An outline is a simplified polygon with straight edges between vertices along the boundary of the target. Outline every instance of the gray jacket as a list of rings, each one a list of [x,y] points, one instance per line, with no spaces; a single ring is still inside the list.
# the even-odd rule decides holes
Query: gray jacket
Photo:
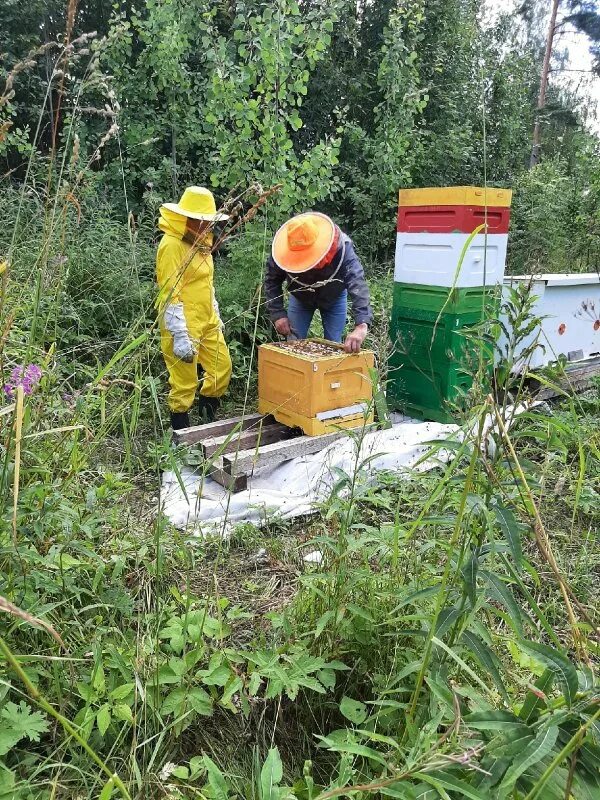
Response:
[[[283,285],[287,282],[287,290],[303,304],[312,309],[328,309],[346,289],[350,297],[352,315],[355,325],[365,323],[370,326],[373,316],[370,301],[370,296],[363,269],[350,238],[342,232],[337,252],[330,264],[320,269],[313,269],[295,276],[287,273],[276,264],[271,255],[267,261],[265,276],[265,292],[267,307],[270,318],[274,322],[287,316],[283,299]]]

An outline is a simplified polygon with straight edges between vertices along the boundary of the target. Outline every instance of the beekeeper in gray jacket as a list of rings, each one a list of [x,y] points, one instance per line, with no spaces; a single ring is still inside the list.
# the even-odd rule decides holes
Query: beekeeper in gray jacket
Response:
[[[316,212],[308,212],[296,216],[284,223],[274,236],[271,255],[266,264],[265,291],[268,312],[280,336],[294,336],[300,339],[306,338],[315,312],[319,310],[323,324],[325,339],[341,343],[347,317],[348,296],[350,300],[354,327],[344,340],[344,347],[347,352],[359,353],[372,320],[369,291],[363,269],[350,238],[326,215]],[[284,305],[283,293],[284,282],[289,295],[287,312]]]

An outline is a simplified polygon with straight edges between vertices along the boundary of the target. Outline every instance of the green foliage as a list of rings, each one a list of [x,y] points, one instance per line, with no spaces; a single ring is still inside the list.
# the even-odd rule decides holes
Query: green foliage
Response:
[[[227,37],[219,34],[215,27],[208,27],[203,42],[210,75],[206,94],[203,124],[204,136],[210,148],[208,161],[212,186],[229,188],[254,179],[268,185],[282,183],[278,204],[283,214],[311,206],[327,197],[334,187],[333,168],[337,162],[339,140],[335,137],[317,144],[299,155],[295,152],[291,134],[302,127],[301,108],[311,69],[324,57],[331,42],[330,33],[336,20],[335,3],[327,10],[310,9],[303,13],[296,1],[278,0],[276,7],[265,6],[256,14],[240,13],[234,18]]]
[[[597,149],[594,156],[584,150],[579,155],[579,163],[573,172],[562,159],[545,161],[521,176],[515,186],[513,221],[511,225],[511,248],[509,264],[511,271],[525,274],[552,271],[588,271],[595,268],[598,257],[597,241],[591,235],[589,210],[597,201],[596,175]]]
[[[311,70],[327,53],[336,16],[335,4],[301,13],[298,3],[279,0],[276,7],[258,5],[251,11],[244,3],[230,13],[213,3],[190,4],[153,2],[129,18],[125,12],[113,17],[102,62],[111,73],[119,95],[132,98],[122,115],[126,150],[131,153],[126,180],[134,192],[149,180],[161,194],[177,194],[184,181],[209,184],[226,192],[255,180],[267,185],[283,183],[276,205],[282,215],[327,198],[337,185],[334,173],[340,143],[336,132],[298,152],[294,147],[293,134],[302,127],[301,109]],[[115,172],[111,178],[116,184],[121,177]]]
[[[0,718],[2,722],[2,729],[0,733],[0,756],[4,756],[26,737],[31,742],[39,742],[42,734],[48,731],[49,725],[41,712],[32,712],[30,707],[23,700],[18,705],[12,702],[7,702],[0,711]]]

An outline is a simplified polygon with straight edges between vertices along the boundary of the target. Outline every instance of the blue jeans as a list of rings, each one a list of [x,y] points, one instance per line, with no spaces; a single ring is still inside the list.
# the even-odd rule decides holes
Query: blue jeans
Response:
[[[347,316],[347,292],[345,289],[329,309],[319,309],[324,329],[324,337],[330,341],[341,342]],[[314,310],[304,305],[291,294],[289,298],[287,314],[293,333],[300,339],[306,338],[314,315]]]

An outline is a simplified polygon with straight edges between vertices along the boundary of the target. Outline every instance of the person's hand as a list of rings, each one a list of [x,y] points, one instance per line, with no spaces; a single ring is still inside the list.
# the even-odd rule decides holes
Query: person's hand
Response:
[[[284,317],[275,321],[274,325],[277,332],[280,336],[289,336],[291,333],[291,328],[288,317]]]
[[[344,350],[348,353],[357,353],[359,352],[368,332],[368,326],[364,323],[363,323],[356,326],[352,332],[346,337],[344,344]]]

